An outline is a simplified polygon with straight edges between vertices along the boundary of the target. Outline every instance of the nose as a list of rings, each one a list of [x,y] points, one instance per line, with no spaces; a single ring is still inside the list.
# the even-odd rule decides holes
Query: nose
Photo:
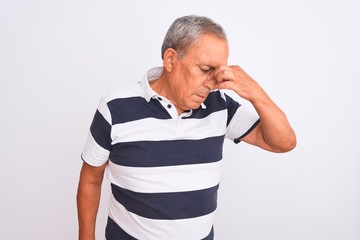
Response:
[[[204,87],[208,88],[210,91],[215,90],[216,85],[216,81],[212,74],[209,74],[207,78],[204,82]]]

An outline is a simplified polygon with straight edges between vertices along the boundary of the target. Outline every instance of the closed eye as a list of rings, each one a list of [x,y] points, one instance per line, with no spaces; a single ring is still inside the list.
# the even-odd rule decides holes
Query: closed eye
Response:
[[[213,70],[215,69],[212,67],[207,67],[205,68],[200,68],[202,72],[206,74],[212,71]]]

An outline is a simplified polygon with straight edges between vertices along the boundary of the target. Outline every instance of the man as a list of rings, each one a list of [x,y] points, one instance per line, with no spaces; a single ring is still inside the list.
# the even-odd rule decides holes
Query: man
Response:
[[[214,239],[213,220],[216,207],[222,156],[223,139],[228,138],[237,143],[242,141],[272,152],[287,152],[296,146],[296,137],[285,115],[275,104],[258,84],[238,66],[227,66],[229,52],[226,36],[221,26],[206,17],[186,16],[176,20],[171,26],[166,34],[162,48],[163,67],[149,70],[143,80],[134,86],[108,94],[102,98],[90,129],[89,137],[82,154],[83,166],[81,171],[77,198],[79,223],[79,239],[84,240],[94,239],[95,223],[99,202],[102,183],[105,167],[111,184],[112,194],[109,205],[109,216],[106,231],[106,239],[111,240],[115,239],[186,240]],[[228,88],[253,104],[257,114],[251,112],[221,91]]]

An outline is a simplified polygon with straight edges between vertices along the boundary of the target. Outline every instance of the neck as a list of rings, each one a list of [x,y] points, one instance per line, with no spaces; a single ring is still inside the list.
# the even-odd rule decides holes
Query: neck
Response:
[[[179,115],[185,111],[179,107],[178,107],[177,103],[173,97],[174,96],[172,88],[170,86],[169,79],[163,72],[159,78],[152,81],[150,83],[151,88],[158,94],[165,97],[166,98],[175,106],[177,111]]]

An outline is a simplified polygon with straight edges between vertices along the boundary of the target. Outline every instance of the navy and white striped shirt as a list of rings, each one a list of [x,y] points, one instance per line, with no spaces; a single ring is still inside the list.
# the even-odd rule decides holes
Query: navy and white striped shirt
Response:
[[[107,172],[108,178],[111,183],[112,195],[109,205],[109,218],[105,237],[109,240],[115,239],[188,240],[213,240],[213,220],[217,205],[217,197],[222,159],[222,151],[224,139],[228,138],[236,142],[252,130],[259,121],[258,115],[248,110],[221,91],[211,92],[202,106],[179,115],[172,103],[152,90],[148,81],[158,78],[162,72],[162,68],[150,69],[141,82],[129,88],[107,94],[102,98],[91,125],[89,137],[82,153],[82,159],[87,163],[93,166],[99,166],[109,160]]]

